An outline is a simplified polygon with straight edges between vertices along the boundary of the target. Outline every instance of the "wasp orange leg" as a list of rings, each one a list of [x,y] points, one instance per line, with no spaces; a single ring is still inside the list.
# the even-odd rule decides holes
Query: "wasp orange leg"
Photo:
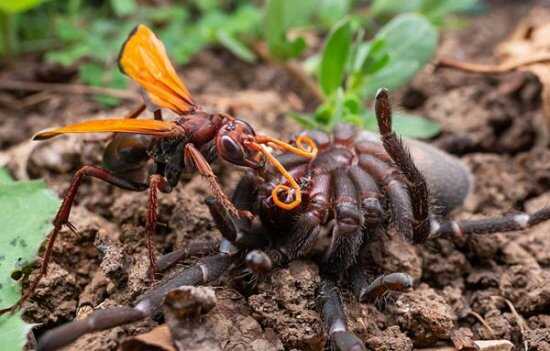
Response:
[[[194,164],[197,170],[208,182],[211,188],[213,194],[230,213],[236,217],[239,217],[244,214],[243,211],[239,211],[233,204],[224,192],[219,183],[208,162],[201,153],[193,144],[187,144],[185,147],[185,159],[186,165]]]
[[[147,246],[150,265],[150,271],[151,282],[155,282],[155,274],[157,270],[154,242],[154,237],[158,216],[158,192],[159,190],[166,193],[171,191],[171,188],[166,179],[162,175],[155,174],[150,177],[149,182],[149,192],[147,222]]]

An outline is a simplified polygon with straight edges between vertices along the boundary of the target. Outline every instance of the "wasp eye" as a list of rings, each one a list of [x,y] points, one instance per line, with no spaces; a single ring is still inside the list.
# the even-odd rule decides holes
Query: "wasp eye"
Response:
[[[243,160],[245,156],[244,151],[240,144],[238,143],[232,138],[228,136],[223,136],[221,139],[221,144],[223,151],[223,157],[229,161],[233,162],[238,163]]]

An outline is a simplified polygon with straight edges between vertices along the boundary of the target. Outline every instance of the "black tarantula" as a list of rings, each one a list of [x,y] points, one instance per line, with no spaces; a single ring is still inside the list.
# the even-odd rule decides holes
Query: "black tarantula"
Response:
[[[313,160],[287,153],[277,156],[280,162],[298,182],[303,192],[303,201],[299,208],[289,211],[277,207],[271,193],[275,185],[285,181],[277,172],[268,170],[262,175],[250,172],[238,184],[232,199],[237,208],[253,212],[254,218],[235,217],[215,198],[207,198],[207,204],[223,237],[218,254],[204,258],[194,266],[183,270],[142,295],[133,306],[96,311],[84,320],[76,321],[47,332],[40,340],[39,350],[51,350],[71,342],[83,334],[138,320],[159,312],[164,296],[177,286],[202,284],[215,280],[230,268],[244,264],[250,272],[261,274],[299,258],[312,258],[318,265],[323,279],[319,292],[326,329],[332,344],[342,351],[366,350],[363,342],[348,329],[337,284],[349,285],[360,302],[371,301],[390,291],[400,291],[412,288],[413,280],[407,273],[385,272],[372,280],[373,268],[368,245],[378,233],[394,226],[396,232],[414,243],[422,243],[434,237],[449,237],[520,230],[550,219],[550,206],[531,214],[517,214],[497,218],[457,221],[442,219],[448,212],[462,204],[472,187],[472,175],[459,160],[422,142],[408,140],[404,142],[392,131],[391,112],[387,90],[380,90],[376,96],[375,107],[380,136],[344,124],[336,126],[332,135],[316,131],[307,133],[317,144],[319,151]],[[203,245],[191,243],[188,248],[167,255],[159,261],[159,269],[191,251],[204,251]],[[436,207],[438,217],[432,212]]]

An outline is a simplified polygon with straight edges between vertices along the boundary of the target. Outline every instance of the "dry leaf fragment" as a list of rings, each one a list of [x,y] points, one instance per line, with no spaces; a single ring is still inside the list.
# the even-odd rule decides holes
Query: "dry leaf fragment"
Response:
[[[468,328],[459,328],[451,331],[450,337],[453,344],[457,350],[476,350],[475,344],[473,338],[473,332]]]
[[[474,341],[475,350],[482,351],[511,351],[514,346],[510,341],[502,339],[504,340],[482,340]],[[414,350],[418,351],[458,351],[458,349],[452,346],[439,346],[439,347],[416,349]]]
[[[506,340],[479,340],[474,342],[476,346],[479,351],[508,351],[513,350],[514,346],[510,341]]]

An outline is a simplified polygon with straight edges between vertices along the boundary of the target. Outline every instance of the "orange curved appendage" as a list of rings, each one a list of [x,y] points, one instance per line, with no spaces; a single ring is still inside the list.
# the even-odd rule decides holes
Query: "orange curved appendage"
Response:
[[[119,55],[118,61],[121,71],[139,84],[146,92],[151,101],[159,107],[169,109],[179,114],[184,114],[193,110],[197,107],[193,101],[189,91],[183,82],[178,76],[167,55],[166,50],[163,44],[151,30],[147,26],[140,24],[132,32],[124,44]]]
[[[272,191],[272,197],[274,202],[276,206],[282,208],[286,210],[291,210],[295,208],[300,205],[302,199],[300,186],[288,172],[274,156],[267,149],[264,145],[260,145],[256,144],[258,149],[275,168],[286,178],[291,187],[281,184],[276,185]],[[291,189],[294,190],[294,200],[289,203],[283,201],[279,199],[279,192],[283,190],[288,194],[290,194]]]
[[[297,148],[291,145],[275,138],[268,136],[258,135],[254,139],[257,143],[264,144],[268,143],[281,150],[293,153],[297,155],[312,159],[317,155],[318,149],[315,143],[309,136],[305,135],[300,135],[296,140]]]
[[[292,210],[301,204],[302,199],[300,186],[299,185],[292,176],[269,151],[265,146],[259,144],[269,144],[281,150],[293,153],[297,155],[312,159],[317,155],[318,149],[314,141],[308,135],[300,135],[296,140],[297,147],[291,145],[275,138],[259,135],[254,138],[253,146],[265,156],[268,161],[286,178],[291,187],[283,184],[277,184],[272,191],[272,198],[275,205],[280,208],[287,210]],[[279,198],[279,192],[283,191],[289,196],[292,189],[294,192],[294,200],[288,203]]]
[[[48,129],[39,132],[33,136],[33,140],[45,140],[62,134],[75,133],[95,133],[110,132],[129,133],[159,136],[170,136],[177,135],[183,132],[181,127],[172,122],[156,120],[126,119],[100,119],[98,120],[89,120],[58,128]]]

